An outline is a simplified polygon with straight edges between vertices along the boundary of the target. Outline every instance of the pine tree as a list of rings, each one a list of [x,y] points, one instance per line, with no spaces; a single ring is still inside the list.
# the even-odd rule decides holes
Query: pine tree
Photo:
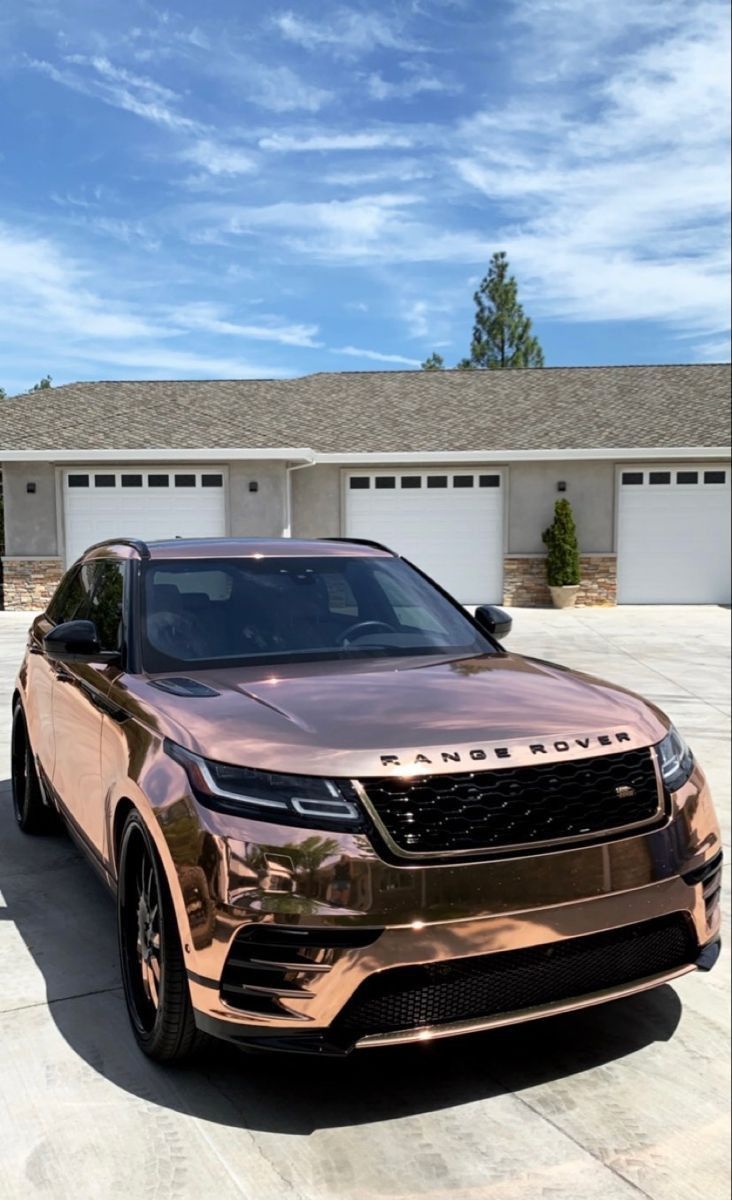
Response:
[[[441,370],[444,369],[444,358],[436,352],[433,352],[421,365],[421,369],[427,371]]]
[[[509,274],[507,255],[503,251],[494,253],[487,273],[474,295],[476,311],[469,363],[474,367],[486,369],[541,367],[544,362],[543,353],[537,338],[531,334],[531,320],[526,316],[517,298],[517,285],[515,277]]]

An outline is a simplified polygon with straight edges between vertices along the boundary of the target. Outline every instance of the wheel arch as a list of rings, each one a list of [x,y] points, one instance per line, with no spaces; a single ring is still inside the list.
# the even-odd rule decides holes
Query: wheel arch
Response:
[[[144,825],[159,858],[170,893],[183,946],[191,943],[191,931],[177,868],[159,821],[156,817],[155,811],[137,785],[130,779],[122,782],[109,802],[109,859],[115,884],[118,878],[119,856],[123,829],[130,812],[136,811]]]

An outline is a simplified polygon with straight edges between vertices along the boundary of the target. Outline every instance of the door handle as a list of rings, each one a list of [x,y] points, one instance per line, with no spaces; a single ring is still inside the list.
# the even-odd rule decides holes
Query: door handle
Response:
[[[54,676],[58,681],[71,683],[75,682],[75,677],[67,670],[63,667],[58,666],[54,668]]]

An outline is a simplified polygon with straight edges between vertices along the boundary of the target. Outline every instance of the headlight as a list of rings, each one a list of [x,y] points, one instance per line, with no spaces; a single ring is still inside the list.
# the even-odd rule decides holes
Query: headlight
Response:
[[[166,739],[164,743],[165,752],[185,769],[196,797],[205,806],[221,812],[284,824],[325,829],[359,829],[362,824],[361,812],[348,784],[321,778],[273,773],[224,764],[205,759]]]
[[[664,739],[656,746],[662,778],[667,789],[672,792],[678,790],[688,779],[694,767],[694,759],[692,753],[674,726],[672,726]]]

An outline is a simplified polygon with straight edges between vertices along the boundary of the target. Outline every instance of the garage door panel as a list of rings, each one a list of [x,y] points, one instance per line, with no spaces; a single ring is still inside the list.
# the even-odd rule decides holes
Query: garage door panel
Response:
[[[388,475],[384,472],[353,472],[346,477],[346,530],[348,535],[382,542],[412,561],[464,603],[500,602],[502,591],[503,508],[500,476],[492,475],[490,486],[480,486],[478,473],[447,470],[443,473],[412,471]],[[455,476],[473,480],[473,487],[454,485]],[[377,480],[394,479],[394,487],[378,487]],[[446,486],[428,486],[428,480],[436,478],[445,481]]]
[[[618,522],[618,600],[625,603],[728,603],[730,595],[730,470],[695,464],[667,467],[653,465],[620,472]]]
[[[133,537],[148,541],[177,537],[218,537],[226,534],[225,472],[220,469],[198,466],[176,472],[162,467],[147,467],[141,471],[111,467],[102,472],[77,469],[65,473],[64,481],[65,541],[67,562],[71,562],[90,545],[114,537]]]

